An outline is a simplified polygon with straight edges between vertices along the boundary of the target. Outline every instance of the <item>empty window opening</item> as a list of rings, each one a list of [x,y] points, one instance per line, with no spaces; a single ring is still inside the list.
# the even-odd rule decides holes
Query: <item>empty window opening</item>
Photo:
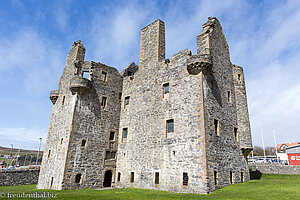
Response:
[[[63,106],[65,102],[65,96],[63,96],[62,103]]]
[[[218,185],[218,175],[217,171],[214,171],[214,184],[217,185]]]
[[[186,186],[188,185],[188,173],[183,173],[183,185]]]
[[[83,78],[84,78],[88,79],[89,77],[89,72],[84,71],[83,74]]]
[[[214,120],[214,131],[216,136],[219,136],[220,134],[219,128],[220,124],[219,126],[219,120],[215,119]]]
[[[84,138],[81,143],[81,147],[85,147],[86,143],[86,140]]]
[[[123,128],[123,138],[127,138],[128,130],[128,128]]]
[[[105,159],[110,159],[110,151],[106,151],[106,154]]]
[[[51,177],[50,186],[51,189],[53,185],[53,181],[54,177]]]
[[[121,177],[121,173],[119,172],[118,171],[117,181],[120,182]]]
[[[48,153],[48,158],[49,158],[51,154],[51,150],[49,150]]]
[[[174,157],[176,153],[174,150],[173,153]]]
[[[102,70],[102,74],[101,78],[102,76],[102,81],[105,81],[103,82],[107,81],[107,72],[103,71]]]
[[[75,178],[75,183],[80,183],[81,179],[81,175],[82,177],[81,173],[80,173],[76,175]]]
[[[130,178],[130,182],[133,183],[134,181],[134,172],[131,172]]]
[[[241,80],[241,74],[238,74],[238,80]]]
[[[63,142],[63,138],[61,138],[60,144],[64,143]]]
[[[227,99],[230,104],[231,102],[231,92],[229,91],[227,91]]]
[[[125,109],[127,105],[128,107],[130,100],[130,96],[126,96],[128,97],[125,97],[125,102],[124,107]]]
[[[241,183],[245,182],[244,181],[244,174],[245,173],[241,172]]]
[[[119,99],[121,102],[122,97],[122,93],[119,93]]]
[[[174,119],[170,119],[166,121],[166,125],[168,125],[166,127],[167,133],[174,132]]]
[[[234,183],[233,182],[233,174],[231,170],[230,172],[230,184]]]
[[[159,184],[159,172],[155,172],[155,184]]]
[[[110,134],[109,140],[110,138],[110,140],[114,140],[115,132],[111,131]]]
[[[106,107],[107,103],[107,97],[102,97],[101,103],[101,107],[104,109]]]
[[[234,137],[237,142],[238,140],[238,128],[234,127]]]

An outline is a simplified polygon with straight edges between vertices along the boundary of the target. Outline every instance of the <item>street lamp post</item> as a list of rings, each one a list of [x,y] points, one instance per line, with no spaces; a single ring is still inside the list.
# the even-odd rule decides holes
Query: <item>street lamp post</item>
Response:
[[[36,161],[36,167],[37,169],[37,165],[39,157],[40,147],[41,149],[42,138],[39,138],[40,141],[39,148]]]

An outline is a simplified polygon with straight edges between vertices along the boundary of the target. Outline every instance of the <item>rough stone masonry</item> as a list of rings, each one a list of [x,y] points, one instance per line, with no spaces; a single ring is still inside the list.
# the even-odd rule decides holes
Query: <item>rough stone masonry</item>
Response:
[[[252,145],[243,71],[241,67],[231,64],[229,50],[220,22],[215,18],[208,18],[201,33],[197,37],[197,54],[193,55],[190,50],[185,49],[175,54],[169,59],[165,59],[165,29],[164,22],[157,20],[141,30],[141,38],[139,64],[131,63],[120,73],[114,68],[100,63],[84,61],[85,49],[80,40],[74,43],[67,57],[65,68],[59,83],[59,89],[50,92],[50,98],[53,103],[50,123],[37,189],[71,189],[101,187],[131,187],[189,193],[208,193],[225,186],[249,180],[249,172],[246,159],[247,154],[251,151]]]

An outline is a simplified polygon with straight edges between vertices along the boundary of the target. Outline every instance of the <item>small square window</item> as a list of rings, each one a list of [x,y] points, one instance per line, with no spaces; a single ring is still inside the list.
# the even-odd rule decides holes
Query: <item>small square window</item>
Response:
[[[102,81],[106,82],[107,80],[107,72],[103,71],[102,70],[101,79]]]
[[[127,138],[128,130],[128,128],[123,128],[123,138]]]
[[[183,185],[186,186],[188,185],[188,173],[183,173]]]
[[[106,107],[107,103],[107,97],[102,97],[101,106],[103,109]]]
[[[166,121],[166,122],[167,128],[166,126],[167,133],[174,132],[174,119],[170,119]]]
[[[115,132],[111,131],[110,134],[109,140],[110,138],[110,140],[114,140]]]

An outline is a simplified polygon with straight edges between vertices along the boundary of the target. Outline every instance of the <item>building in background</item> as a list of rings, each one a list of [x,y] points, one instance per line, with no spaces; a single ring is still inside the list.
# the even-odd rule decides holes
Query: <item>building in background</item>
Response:
[[[298,144],[293,146],[287,147],[286,146],[286,151],[288,158],[289,165],[300,165],[300,144]]]

